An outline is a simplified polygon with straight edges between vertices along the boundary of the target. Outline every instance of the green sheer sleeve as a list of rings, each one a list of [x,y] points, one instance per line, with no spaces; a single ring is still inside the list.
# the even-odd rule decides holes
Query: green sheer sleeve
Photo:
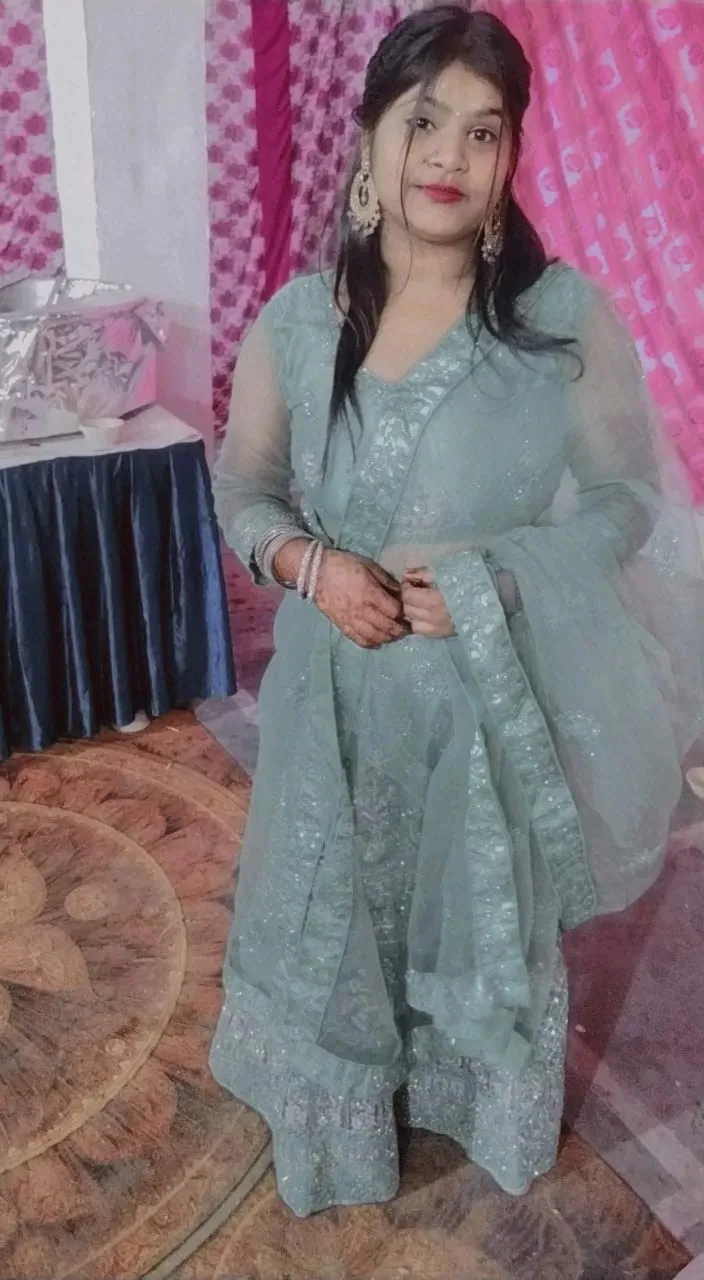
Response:
[[[278,302],[275,298],[264,310],[242,346],[235,371],[227,432],[214,472],[214,492],[217,515],[226,540],[258,583],[265,582],[255,556],[257,548],[273,530],[290,528],[293,537],[301,528],[291,497],[292,473],[290,450],[290,415],[282,387],[283,375],[281,359],[277,352],[273,311]]]

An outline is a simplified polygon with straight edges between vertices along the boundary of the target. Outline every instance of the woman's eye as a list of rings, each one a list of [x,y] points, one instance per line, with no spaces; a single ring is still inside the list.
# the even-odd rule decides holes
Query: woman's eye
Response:
[[[423,132],[430,130],[433,126],[431,121],[425,117],[413,117],[409,123],[411,128],[416,131]]]
[[[490,129],[484,128],[474,129],[471,136],[481,145],[487,145],[497,142],[497,137]]]

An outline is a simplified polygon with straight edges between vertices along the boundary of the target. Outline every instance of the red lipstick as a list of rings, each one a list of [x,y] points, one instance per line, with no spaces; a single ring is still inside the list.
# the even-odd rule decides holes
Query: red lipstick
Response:
[[[427,185],[422,188],[426,195],[435,202],[447,204],[456,203],[464,199],[464,193],[453,187],[438,185]]]

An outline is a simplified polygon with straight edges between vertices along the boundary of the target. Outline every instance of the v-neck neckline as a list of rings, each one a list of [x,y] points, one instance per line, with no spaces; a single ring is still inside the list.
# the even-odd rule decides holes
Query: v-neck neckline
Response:
[[[467,326],[466,316],[464,315],[456,320],[440,337],[435,344],[414,361],[408,369],[400,378],[386,378],[372,370],[365,364],[361,366],[360,373],[373,380],[381,386],[390,389],[404,385],[429,362],[440,353],[444,347],[461,327],[466,330]]]
[[[443,349],[460,330],[464,329],[469,340],[466,315],[462,315],[442,334],[436,343],[418,358],[400,378],[390,379],[376,373],[365,365],[360,367],[357,375],[368,379],[382,389],[394,390],[403,387],[413,379],[424,367],[441,353]],[[327,298],[330,316],[336,337],[339,338],[343,317],[341,317],[333,294],[328,291]]]
[[[440,337],[436,344],[415,361],[400,379],[386,379],[363,365],[357,373],[368,385],[392,392],[413,384],[446,349],[452,353],[462,331],[467,340],[467,356],[472,367],[490,358],[495,349],[501,345],[500,339],[483,323],[479,320],[476,312],[472,312],[468,323],[466,317],[462,316]],[[343,318],[339,315],[332,286],[333,272],[327,272],[318,277],[325,290],[325,320],[336,348],[338,342]],[[556,274],[568,270],[564,263],[557,261],[548,265],[540,278],[521,295],[520,301],[525,304],[540,296],[549,286]],[[474,321],[478,321],[475,332]]]

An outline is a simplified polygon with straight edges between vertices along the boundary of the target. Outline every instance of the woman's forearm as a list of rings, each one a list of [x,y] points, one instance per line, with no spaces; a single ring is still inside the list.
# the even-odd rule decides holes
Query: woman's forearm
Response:
[[[274,558],[272,567],[275,580],[284,586],[293,586],[297,582],[303,558],[310,544],[310,539],[306,537],[293,537],[280,548]]]

